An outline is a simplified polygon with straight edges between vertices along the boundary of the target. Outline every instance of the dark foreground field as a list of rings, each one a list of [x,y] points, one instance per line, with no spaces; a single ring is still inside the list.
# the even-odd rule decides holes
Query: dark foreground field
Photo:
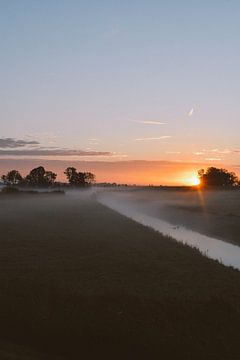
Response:
[[[217,359],[231,360],[240,358],[240,273],[201,256],[198,252],[166,238],[109,210],[84,196],[75,197],[67,196],[0,199],[0,346],[0,359],[67,359],[117,359]]]

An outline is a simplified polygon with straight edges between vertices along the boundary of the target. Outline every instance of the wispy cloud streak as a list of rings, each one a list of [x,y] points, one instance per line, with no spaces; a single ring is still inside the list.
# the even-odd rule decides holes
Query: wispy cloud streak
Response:
[[[131,122],[133,122],[146,125],[166,125],[166,123],[158,121],[146,120],[140,121],[142,120],[131,120]]]
[[[62,156],[83,156],[81,157],[88,156],[109,156],[113,155],[113,153],[105,151],[92,151],[94,150],[88,151],[81,150],[63,149],[44,149],[40,148],[38,149],[32,149],[26,150],[28,149],[20,150],[0,150],[0,156],[57,156],[55,157]]]
[[[17,140],[13,138],[0,138],[0,148],[5,149],[5,148],[8,149],[20,148],[28,146],[39,145],[39,142],[37,141],[32,141],[34,140],[29,141],[25,140]]]
[[[165,136],[155,137],[139,138],[134,139],[134,141],[150,141],[161,140],[171,138],[171,136],[167,135],[163,135]]]
[[[204,160],[209,161],[220,161],[223,159],[221,158],[207,158]]]

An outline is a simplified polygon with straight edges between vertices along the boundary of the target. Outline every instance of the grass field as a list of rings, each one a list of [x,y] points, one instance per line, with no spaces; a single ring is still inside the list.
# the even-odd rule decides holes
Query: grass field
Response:
[[[94,359],[99,358],[120,359],[218,359],[231,360],[240,358],[240,272],[230,269],[204,257],[194,250],[162,236],[100,205],[86,196],[67,196],[11,197],[1,197],[0,202],[0,324],[0,359],[25,359],[29,360],[48,359]]]

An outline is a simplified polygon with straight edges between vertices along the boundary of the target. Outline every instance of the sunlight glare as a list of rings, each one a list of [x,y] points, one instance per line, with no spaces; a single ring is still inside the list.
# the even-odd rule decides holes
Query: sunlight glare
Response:
[[[191,179],[190,177],[188,181],[190,185],[195,186],[201,185],[200,184],[200,179],[198,177],[194,175],[193,177],[192,175]]]

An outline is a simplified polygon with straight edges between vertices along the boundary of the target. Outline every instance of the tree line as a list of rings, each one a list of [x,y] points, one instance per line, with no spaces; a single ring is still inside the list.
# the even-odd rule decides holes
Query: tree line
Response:
[[[13,170],[9,171],[6,175],[2,175],[1,179],[4,185],[11,186],[17,186],[15,185],[21,186],[42,187],[46,187],[55,185],[60,183],[56,183],[57,174],[52,171],[46,171],[43,165],[33,169],[24,178],[18,170]],[[95,182],[95,175],[90,172],[78,172],[76,168],[72,167],[68,167],[64,172],[68,181],[70,185],[78,187],[83,187],[91,185]]]
[[[52,186],[61,184],[56,182],[57,174],[51,171],[46,171],[42,165],[38,167],[33,169],[24,178],[18,170],[13,170],[9,171],[6,175],[2,175],[1,179],[4,185],[10,186],[14,186],[18,185],[20,186],[43,187]],[[240,181],[236,174],[225,169],[213,167],[209,167],[206,171],[203,169],[198,170],[198,175],[200,182],[200,186],[202,187],[235,188],[240,186]],[[68,167],[64,172],[66,176],[68,182],[71,186],[80,187],[90,186],[91,184],[95,183],[95,175],[90,172],[78,172],[76,168],[72,167]]]
[[[234,172],[230,172],[226,169],[213,167],[209,167],[206,171],[204,169],[200,169],[198,172],[198,176],[200,181],[200,186],[203,187],[228,188],[235,188],[240,186],[240,181],[236,174]]]

